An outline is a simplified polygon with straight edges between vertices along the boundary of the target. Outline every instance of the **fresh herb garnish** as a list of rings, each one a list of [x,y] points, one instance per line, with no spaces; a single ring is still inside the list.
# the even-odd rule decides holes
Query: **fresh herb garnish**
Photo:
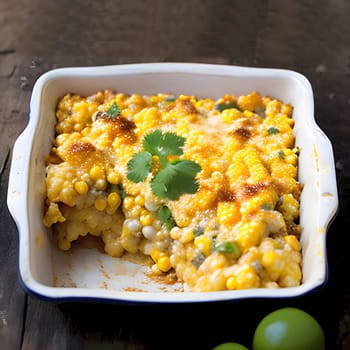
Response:
[[[198,226],[199,227],[195,227],[194,230],[194,234],[196,237],[201,235],[204,234],[204,229],[202,227]]]
[[[161,130],[155,130],[155,131],[144,137],[143,145],[146,152],[148,152],[152,155],[158,156],[160,160],[162,166],[166,166],[167,162],[167,156],[174,155],[180,155],[184,153],[182,148],[186,139],[173,133],[165,133],[163,134]]]
[[[127,193],[123,188],[119,188],[119,194],[122,200],[124,200],[127,195]]]
[[[227,101],[229,102],[225,102],[217,104],[216,104],[214,108],[217,110],[219,110],[221,112],[226,109],[234,108],[239,109],[236,102],[232,101]]]
[[[162,206],[158,209],[157,214],[157,218],[164,223],[167,230],[171,230],[176,224],[174,219],[170,210],[167,206]]]
[[[192,264],[198,269],[202,263],[203,263],[206,258],[206,256],[202,253],[201,252],[195,256],[191,261]]]
[[[120,114],[120,110],[116,102],[114,102],[111,106],[106,112],[108,116],[109,117],[113,119],[114,118]]]
[[[136,183],[144,181],[147,177],[150,171],[152,164],[152,155],[148,152],[139,152],[135,154],[134,154],[133,158],[128,162],[128,173],[127,175],[128,179]]]
[[[120,197],[122,200],[127,196],[127,192],[122,188],[121,189],[120,185],[114,184],[108,184],[106,190],[104,190],[108,193],[114,193],[112,192],[118,193]]]
[[[285,159],[285,155],[283,151],[284,150],[280,150],[278,153],[279,158],[281,159]]]
[[[267,130],[270,135],[271,135],[279,133],[279,129],[275,127],[269,127],[271,128],[267,128],[269,129]]]
[[[266,203],[264,203],[261,205],[261,209],[266,210],[267,210],[267,211],[272,209],[270,205]]]
[[[188,160],[177,160],[170,163],[167,163],[163,170],[158,173],[151,182],[151,187],[154,194],[161,198],[168,198],[172,200],[178,199],[182,194],[187,193],[191,194],[196,193],[199,187],[199,183],[195,180],[195,176],[202,168],[196,163],[192,161]]]
[[[240,250],[239,246],[234,242],[228,241],[219,244],[215,246],[214,250],[220,253],[225,253],[230,254],[235,257],[239,257],[241,253]]]
[[[176,101],[176,97],[171,95],[166,97],[165,97],[163,101],[166,102],[170,102],[168,103],[173,102],[174,102]]]
[[[178,159],[171,161],[168,160],[168,156],[179,156],[183,154],[183,146],[186,139],[173,133],[164,133],[160,130],[156,130],[144,137],[143,143],[144,151],[135,154],[131,160],[127,164],[128,169],[127,178],[134,182],[140,182],[145,180],[152,169],[152,156],[157,156],[160,161],[161,169],[154,177],[151,181],[152,192],[157,196],[161,198],[167,198],[173,200],[177,200],[182,194],[187,193],[194,194],[198,189],[199,185],[195,178],[196,174],[201,171],[201,167],[196,163],[190,160]]]

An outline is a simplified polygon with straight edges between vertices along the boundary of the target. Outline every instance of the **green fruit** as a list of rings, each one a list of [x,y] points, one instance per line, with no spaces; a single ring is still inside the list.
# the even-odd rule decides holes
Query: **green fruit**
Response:
[[[297,308],[287,307],[276,310],[267,315],[261,320],[256,328],[253,338],[253,350],[325,350],[325,336],[322,328],[315,318],[306,312]]]
[[[211,349],[214,350],[249,350],[248,348],[238,343],[232,342],[225,342],[227,343],[222,343],[218,345]]]

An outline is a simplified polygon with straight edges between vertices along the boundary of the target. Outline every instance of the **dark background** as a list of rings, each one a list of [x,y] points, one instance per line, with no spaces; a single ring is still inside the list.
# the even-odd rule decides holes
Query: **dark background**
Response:
[[[178,1],[160,0],[138,1],[90,1],[0,0],[0,177],[0,349],[129,349],[209,349],[220,342],[235,341],[250,346],[254,329],[258,322],[266,313],[285,306],[300,307],[314,316],[323,327],[327,340],[327,349],[350,349],[350,291],[349,216],[350,170],[348,160],[350,117],[350,0],[305,0],[297,1],[275,0],[216,1],[212,0]],[[339,212],[328,233],[329,281],[322,289],[301,298],[280,300],[251,300],[220,304],[170,305],[96,305],[89,303],[56,305],[25,294],[19,285],[17,270],[18,248],[18,231],[7,209],[6,198],[12,145],[27,123],[30,94],[34,83],[41,74],[55,67],[100,65],[158,61],[197,62],[292,69],[304,74],[311,82],[314,92],[316,121],[332,142],[335,156],[340,205]]]

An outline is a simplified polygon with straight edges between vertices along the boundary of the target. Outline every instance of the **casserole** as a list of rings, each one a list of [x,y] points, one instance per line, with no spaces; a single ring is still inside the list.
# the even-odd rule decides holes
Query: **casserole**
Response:
[[[194,302],[232,300],[245,298],[292,297],[304,294],[322,286],[327,280],[326,234],[329,226],[337,211],[338,201],[333,154],[330,141],[317,125],[313,113],[313,93],[309,80],[299,73],[287,70],[189,63],[148,63],[97,67],[60,68],[45,73],[37,80],[32,92],[29,123],[16,142],[13,151],[8,193],[8,207],[18,226],[20,238],[19,267],[21,283],[26,291],[56,301],[88,299],[116,302]],[[181,283],[167,284],[163,279],[151,279],[148,274],[148,266],[140,258],[116,259],[90,247],[82,246],[67,254],[57,249],[42,221],[45,195],[45,158],[54,142],[56,117],[55,113],[58,100],[69,91],[85,96],[107,88],[128,93],[152,94],[165,91],[175,95],[184,94],[216,98],[228,93],[243,95],[255,90],[266,96],[272,96],[293,105],[294,132],[297,145],[300,149],[298,177],[303,186],[300,202],[300,223],[302,231],[300,242],[302,247],[302,282],[300,286],[274,289],[266,288],[257,288],[242,290],[203,292],[184,292]]]

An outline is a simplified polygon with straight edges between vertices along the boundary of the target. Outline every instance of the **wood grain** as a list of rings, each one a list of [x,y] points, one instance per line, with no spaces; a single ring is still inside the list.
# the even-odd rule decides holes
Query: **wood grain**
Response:
[[[316,316],[326,331],[328,349],[350,349],[350,279],[339,271],[340,267],[347,272],[350,267],[349,243],[350,173],[348,158],[350,123],[350,25],[350,2],[346,0],[320,1],[255,0],[235,1],[218,0],[166,1],[157,0],[49,1],[42,0],[20,1],[0,0],[0,182],[0,349],[23,349],[28,350],[55,349],[174,349],[183,348],[185,341],[194,348],[208,350],[218,342],[241,341],[249,345],[254,327],[259,319],[267,312],[287,303],[303,308]],[[325,288],[310,296],[290,301],[253,301],[220,305],[208,305],[172,307],[168,306],[96,305],[92,303],[56,305],[25,294],[19,283],[17,270],[18,248],[18,231],[6,207],[7,186],[13,144],[28,122],[29,103],[32,88],[38,76],[54,67],[85,66],[154,61],[176,61],[199,62],[293,69],[307,76],[312,84],[315,97],[315,120],[331,139],[334,149],[340,198],[340,210],[328,233],[329,280]],[[215,322],[209,316],[210,312],[214,315]]]

